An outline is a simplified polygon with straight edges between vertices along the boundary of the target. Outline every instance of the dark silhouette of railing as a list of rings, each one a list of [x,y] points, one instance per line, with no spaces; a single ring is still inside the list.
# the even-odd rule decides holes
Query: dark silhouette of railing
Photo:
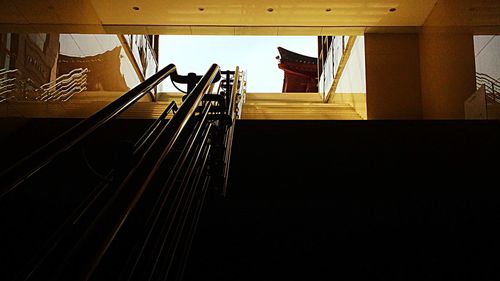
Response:
[[[175,65],[171,64],[166,67],[107,106],[58,137],[20,161],[12,167],[0,175],[0,198],[48,164],[61,155],[61,154],[80,142],[90,134],[110,120],[117,117],[121,113],[127,109],[141,98],[153,88],[170,75],[176,71]]]
[[[212,188],[225,193],[235,115],[237,90],[239,83],[238,70],[227,73],[223,83],[226,90],[213,92],[214,84],[221,79],[220,68],[214,63],[179,106],[173,101],[131,146],[121,152],[121,160],[103,174],[97,175],[99,182],[77,200],[78,204],[71,206],[49,230],[50,234],[41,238],[36,235],[36,226],[32,235],[24,233],[28,237],[36,237],[41,240],[32,248],[24,250],[25,260],[8,271],[8,280],[181,280],[207,190]],[[141,98],[168,76],[177,76],[175,65],[169,65],[95,114],[81,122],[33,153],[23,159],[1,174],[0,204],[17,209],[23,197],[39,190],[49,188],[35,181],[55,164],[65,160],[65,156]],[[16,227],[19,223],[15,218],[7,221]],[[93,173],[97,174],[86,159],[86,164]],[[47,202],[46,209],[57,201],[55,197],[53,202]],[[22,246],[23,241],[11,241]],[[31,228],[21,223],[24,230]]]

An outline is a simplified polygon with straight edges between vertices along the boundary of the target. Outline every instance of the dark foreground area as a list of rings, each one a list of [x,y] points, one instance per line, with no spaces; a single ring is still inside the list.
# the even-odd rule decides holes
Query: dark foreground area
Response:
[[[233,150],[229,190],[226,198],[216,197],[206,205],[194,244],[187,275],[188,280],[475,280],[498,280],[500,276],[499,264],[500,236],[500,193],[496,182],[500,172],[500,128],[497,122],[438,121],[302,122],[278,121],[273,122],[241,121],[237,126]]]
[[[236,124],[228,190],[225,198],[216,192],[209,193],[198,227],[185,275],[186,280],[436,280],[499,280],[500,276],[498,267],[500,247],[500,199],[497,181],[500,174],[500,122],[436,121],[240,121]],[[67,158],[65,163],[55,167],[56,175],[42,174],[34,188],[3,202],[0,208],[2,221],[0,249],[3,275],[10,277],[24,262],[64,215],[99,178],[88,166],[100,172],[120,160],[121,150],[128,143],[139,136],[151,120],[122,120],[115,121]],[[72,119],[43,119],[31,120],[1,120],[2,168],[6,168],[18,159],[78,122]],[[57,178],[57,183],[48,186],[48,178]]]

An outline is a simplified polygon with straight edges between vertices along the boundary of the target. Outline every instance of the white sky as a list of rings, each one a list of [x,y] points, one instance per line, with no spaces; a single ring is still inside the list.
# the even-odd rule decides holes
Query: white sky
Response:
[[[179,74],[185,75],[189,72],[194,72],[199,75],[204,75],[212,63],[216,63],[224,70],[233,70],[237,66],[247,72],[247,92],[281,92],[283,80],[283,71],[278,68],[278,61],[275,57],[279,55],[277,48],[279,46],[301,54],[317,58],[317,37],[309,36],[184,36],[164,35],[160,37],[159,64],[160,68],[172,63],[176,65]],[[169,79],[162,91],[176,91]]]

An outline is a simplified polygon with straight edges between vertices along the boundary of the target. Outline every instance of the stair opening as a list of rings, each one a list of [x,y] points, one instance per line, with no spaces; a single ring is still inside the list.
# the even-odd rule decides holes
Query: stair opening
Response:
[[[364,48],[364,36],[321,36],[317,37],[305,36],[160,36],[160,65],[173,61],[194,72],[201,71],[201,67],[213,60],[220,61],[222,65],[231,65],[236,63],[246,72],[246,98],[242,115],[242,119],[273,119],[346,120],[366,120],[366,98]],[[175,96],[176,92],[183,90],[169,83],[163,83],[160,88],[160,97]],[[202,52],[197,51],[197,46],[205,46],[212,56],[204,58]]]

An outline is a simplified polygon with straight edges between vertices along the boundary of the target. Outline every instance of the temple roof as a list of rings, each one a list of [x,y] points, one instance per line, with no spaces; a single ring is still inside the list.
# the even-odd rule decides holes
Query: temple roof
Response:
[[[296,53],[278,46],[278,50],[280,54],[280,59],[282,63],[286,62],[290,62],[308,64],[312,64],[316,65],[317,63],[317,58],[313,57],[311,57]]]
[[[278,50],[280,54],[278,67],[284,71],[284,76],[282,92],[317,92],[318,90],[317,84],[318,80],[317,73],[317,58],[302,55],[288,50],[278,46]]]

